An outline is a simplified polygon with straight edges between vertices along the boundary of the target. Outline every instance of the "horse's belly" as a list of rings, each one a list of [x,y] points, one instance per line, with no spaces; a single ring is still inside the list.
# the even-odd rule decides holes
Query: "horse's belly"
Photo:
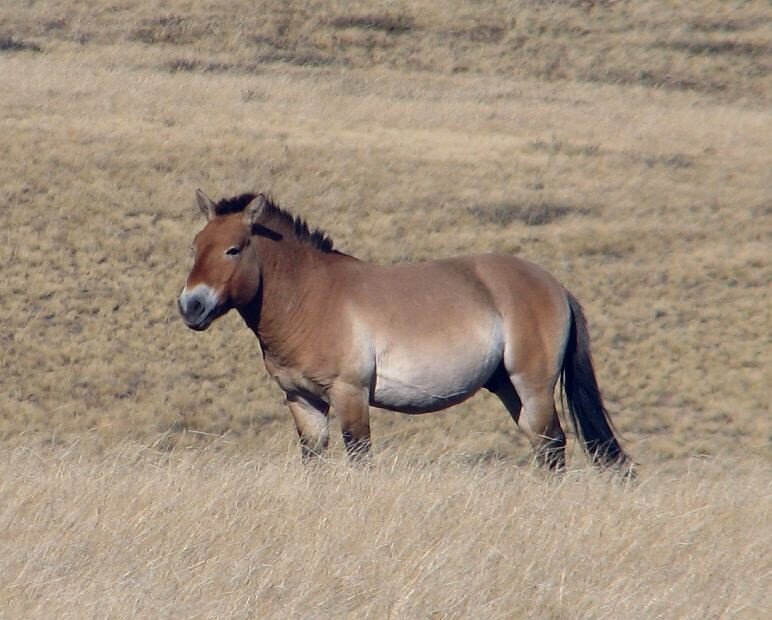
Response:
[[[452,343],[415,343],[415,348],[403,347],[390,347],[377,357],[375,388],[370,401],[374,406],[407,413],[421,413],[439,410],[461,402],[473,394],[485,384],[502,360],[504,342],[500,329],[496,328],[478,340],[468,340]]]

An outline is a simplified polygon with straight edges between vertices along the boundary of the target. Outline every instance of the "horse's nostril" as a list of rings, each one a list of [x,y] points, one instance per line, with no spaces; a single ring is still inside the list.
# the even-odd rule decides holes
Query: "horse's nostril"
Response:
[[[189,302],[188,307],[188,314],[191,315],[196,316],[200,314],[203,308],[203,304],[198,300],[194,298]]]
[[[178,299],[178,306],[181,314],[187,318],[195,318],[202,313],[204,306],[197,298],[184,296]]]

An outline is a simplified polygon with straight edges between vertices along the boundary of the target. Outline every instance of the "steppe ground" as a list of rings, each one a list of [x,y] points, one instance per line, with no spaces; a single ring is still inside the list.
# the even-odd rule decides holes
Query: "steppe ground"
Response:
[[[0,3],[0,342],[0,617],[765,618],[772,614],[770,495],[772,425],[770,415],[772,183],[772,10],[767,2],[289,2],[110,1],[93,6],[64,0]],[[597,370],[612,415],[640,469],[634,484],[588,470],[574,441],[569,474],[555,479],[530,467],[530,449],[498,402],[484,393],[446,413],[416,417],[373,411],[375,466],[367,471],[346,467],[337,435],[328,460],[307,471],[298,464],[293,430],[279,391],[265,375],[256,341],[236,316],[227,316],[204,334],[192,333],[178,319],[174,304],[190,265],[188,246],[202,223],[192,200],[196,186],[215,197],[262,190],[331,235],[340,249],[363,259],[387,263],[486,251],[512,252],[547,267],[583,302],[590,320]]]

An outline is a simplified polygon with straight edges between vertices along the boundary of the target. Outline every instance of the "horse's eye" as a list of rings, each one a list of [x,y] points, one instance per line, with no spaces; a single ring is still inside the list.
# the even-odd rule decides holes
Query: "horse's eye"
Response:
[[[226,250],[225,254],[229,256],[237,256],[240,254],[241,250],[242,249],[237,246],[232,246]]]

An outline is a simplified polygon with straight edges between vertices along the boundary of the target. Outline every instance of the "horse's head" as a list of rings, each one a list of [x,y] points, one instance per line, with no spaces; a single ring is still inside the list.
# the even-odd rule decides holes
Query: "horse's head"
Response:
[[[179,309],[185,324],[192,329],[199,331],[207,329],[212,322],[233,308],[243,307],[255,298],[258,292],[260,277],[260,263],[255,244],[252,240],[252,229],[265,205],[265,197],[261,194],[255,197],[246,195],[237,199],[248,203],[237,209],[221,209],[198,189],[196,195],[198,206],[207,219],[207,224],[195,237],[193,243],[194,263],[178,301]]]

